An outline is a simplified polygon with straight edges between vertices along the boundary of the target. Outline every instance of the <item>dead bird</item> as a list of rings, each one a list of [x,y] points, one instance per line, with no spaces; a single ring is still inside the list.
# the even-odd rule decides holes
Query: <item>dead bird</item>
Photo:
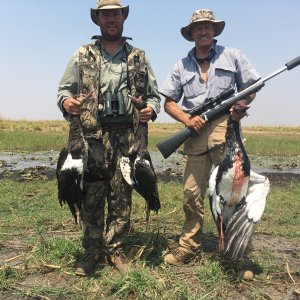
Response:
[[[157,212],[161,208],[157,185],[157,177],[152,162],[150,154],[147,148],[148,144],[148,123],[139,123],[135,133],[135,138],[134,143],[128,151],[128,156],[123,156],[120,162],[120,166],[123,177],[127,183],[131,186],[145,199],[146,205],[146,220],[148,223],[151,210]],[[130,96],[136,108],[140,110],[146,107],[146,103],[139,99]]]
[[[56,174],[58,186],[58,198],[61,206],[65,203],[67,203],[77,225],[81,226],[81,220],[80,213],[83,196],[83,181],[84,173],[87,167],[88,153],[88,145],[83,135],[82,127],[80,117],[70,115],[70,122],[68,146],[62,149],[59,155],[57,166]],[[83,96],[88,97],[88,94]]]
[[[240,127],[240,123],[229,118],[227,126],[224,154],[219,165],[214,170],[210,177],[208,190],[211,210],[219,232],[219,251],[232,260],[236,260],[241,259],[244,255],[257,223],[260,220],[264,210],[266,200],[269,190],[269,182],[267,178],[252,171],[249,159],[241,139]]]

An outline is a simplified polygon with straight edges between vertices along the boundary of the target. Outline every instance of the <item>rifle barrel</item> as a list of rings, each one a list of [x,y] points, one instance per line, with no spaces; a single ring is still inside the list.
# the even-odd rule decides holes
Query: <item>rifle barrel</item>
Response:
[[[245,98],[245,97],[254,93],[261,89],[265,84],[264,81],[259,81],[242,91],[238,93],[232,97],[228,99],[223,101],[220,105],[213,109],[208,111],[200,116],[207,122],[212,120],[222,112],[226,111],[226,109],[228,109],[238,101]]]

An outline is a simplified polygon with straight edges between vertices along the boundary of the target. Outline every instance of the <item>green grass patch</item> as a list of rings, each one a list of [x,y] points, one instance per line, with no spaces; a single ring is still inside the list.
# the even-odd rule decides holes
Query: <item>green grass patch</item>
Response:
[[[53,133],[47,133],[47,134],[40,132],[34,132],[12,131],[0,131],[0,151],[40,151],[61,150],[67,143],[67,133],[59,133],[61,134]]]
[[[266,156],[273,155],[286,157],[299,155],[300,151],[300,135],[293,135],[295,136],[290,135],[286,136],[283,132],[276,136],[269,136],[249,135],[245,135],[246,141],[246,149],[249,154],[257,154]]]
[[[270,234],[274,234],[282,236],[300,237],[300,225],[299,208],[300,202],[299,198],[300,188],[300,182],[292,182],[290,185],[284,188],[280,187],[272,186],[267,200],[265,212],[259,225],[259,231],[264,232]]]

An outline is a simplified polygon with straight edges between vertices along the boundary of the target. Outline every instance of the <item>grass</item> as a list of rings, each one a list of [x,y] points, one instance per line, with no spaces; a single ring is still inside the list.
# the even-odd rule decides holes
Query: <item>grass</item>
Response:
[[[176,238],[180,231],[183,219],[181,204],[181,184],[177,182],[159,182],[159,190],[163,206],[158,215],[153,214],[150,224],[146,227],[144,212],[144,200],[134,192],[132,215],[132,230],[128,237],[128,245],[127,250],[134,262],[132,267],[128,273],[121,275],[108,265],[88,278],[78,278],[73,275],[73,265],[83,253],[81,246],[81,232],[74,224],[68,208],[59,206],[56,194],[56,181],[45,180],[17,182],[9,179],[1,180],[0,191],[0,235],[3,254],[5,258],[0,260],[0,296],[11,294],[20,297],[27,297],[47,299],[167,299],[225,299],[236,296],[235,291],[241,282],[234,269],[226,267],[218,258],[214,250],[205,252],[203,260],[193,267],[175,269],[163,264],[162,258],[167,249],[167,240]],[[256,231],[270,235],[285,236],[300,238],[300,220],[297,216],[298,199],[300,183],[294,181],[287,189],[280,187],[272,189],[268,199],[268,204],[262,220]],[[272,272],[282,272],[281,268],[272,252],[262,249],[260,257],[256,258],[255,264],[262,270],[256,282],[266,283]],[[204,238],[215,239],[216,230],[206,199]],[[249,285],[242,294],[247,296],[264,294]],[[279,221],[284,222],[284,226],[278,226]],[[138,249],[142,254],[137,257]],[[13,258],[12,265],[9,258]]]
[[[270,195],[267,200],[266,210],[259,227],[259,230],[268,234],[275,234],[281,236],[300,237],[299,199],[300,188],[300,184],[297,182],[292,182],[290,185],[284,188],[280,188],[275,186],[271,186],[271,190]],[[267,217],[272,215],[272,218]]]
[[[24,120],[16,121],[2,119],[0,122],[0,151],[41,151],[60,150],[66,145],[68,137],[68,123],[62,120],[54,121],[28,121]],[[246,142],[247,151],[249,155],[272,156],[298,156],[300,152],[300,127],[259,127],[245,127],[243,131]],[[157,151],[156,144],[176,132],[182,129],[183,125],[179,123],[149,123],[149,148]]]
[[[65,134],[49,134],[45,135],[45,133],[39,132],[34,132],[12,131],[0,131],[0,151],[30,151],[30,152],[34,151],[53,150],[57,150],[55,151],[61,150],[66,143],[67,138]]]
[[[136,192],[133,196],[132,219],[132,229],[127,239],[127,252],[133,261],[130,271],[121,275],[108,265],[98,270],[91,276],[84,278],[74,276],[73,271],[74,265],[84,252],[81,246],[81,231],[73,224],[73,220],[67,206],[60,207],[57,198],[56,180],[48,180],[46,176],[29,177],[18,182],[11,179],[0,179],[0,299],[78,299],[160,299],[164,300],[237,299],[271,299],[268,295],[272,286],[286,288],[290,279],[285,271],[286,256],[290,249],[287,243],[286,251],[279,253],[262,245],[250,262],[246,260],[238,264],[229,264],[221,260],[217,253],[217,232],[206,200],[203,240],[204,251],[202,260],[182,267],[171,267],[163,264],[163,257],[171,243],[176,244],[184,218],[182,210],[182,184],[176,181],[159,182],[158,186],[162,207],[158,215],[152,214],[150,224],[145,224],[144,201]],[[18,121],[0,120],[0,151],[37,151],[60,150],[66,142],[68,133],[68,124],[64,121]],[[257,234],[263,234],[271,240],[282,239],[286,242],[300,240],[299,196],[300,192],[300,182],[292,181],[286,185],[272,186],[263,217],[256,230]],[[250,127],[244,129],[247,151],[253,154],[277,156],[295,156],[300,154],[300,128],[284,127]],[[157,142],[182,128],[180,124],[150,124],[150,148],[154,149]],[[246,283],[238,275],[240,270],[250,265],[257,271],[255,281]],[[295,280],[300,281],[300,270],[299,265],[291,267],[291,273]],[[292,257],[299,260],[299,253],[293,253]]]

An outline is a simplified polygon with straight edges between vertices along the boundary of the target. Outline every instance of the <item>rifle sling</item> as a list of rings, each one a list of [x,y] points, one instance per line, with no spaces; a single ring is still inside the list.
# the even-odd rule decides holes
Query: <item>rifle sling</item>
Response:
[[[225,146],[225,142],[222,143],[211,148],[206,150],[207,151],[201,152],[203,153],[192,155],[188,155],[191,156],[202,156],[208,154],[209,154],[222,148]]]

